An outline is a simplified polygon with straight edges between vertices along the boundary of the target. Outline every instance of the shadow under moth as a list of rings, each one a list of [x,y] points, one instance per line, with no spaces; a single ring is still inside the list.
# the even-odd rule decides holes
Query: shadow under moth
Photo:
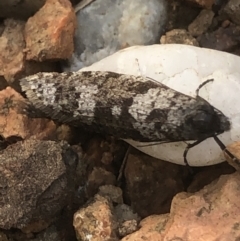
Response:
[[[188,149],[208,138],[213,137],[218,139],[217,135],[229,130],[231,125],[229,119],[224,114],[198,95],[198,90],[195,98],[185,95],[151,79],[140,76],[127,75],[110,72],[92,71],[85,71],[87,72],[40,73],[20,79],[20,84],[30,103],[28,107],[28,112],[33,117],[47,117],[60,123],[65,123],[77,127],[82,127],[98,133],[111,135],[123,139],[131,139],[143,142],[159,142],[196,141],[188,146],[184,153],[185,164],[187,164],[186,156]]]

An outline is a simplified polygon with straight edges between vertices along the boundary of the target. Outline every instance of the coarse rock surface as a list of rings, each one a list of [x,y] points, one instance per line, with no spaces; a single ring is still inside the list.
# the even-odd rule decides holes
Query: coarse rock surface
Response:
[[[104,185],[99,187],[99,192],[98,192],[101,196],[110,198],[111,201],[116,204],[123,204],[122,189],[118,187],[111,185]]]
[[[73,224],[75,228],[78,240],[81,241],[90,241],[88,240],[95,241],[118,241],[117,234],[117,223],[113,214],[113,207],[111,203],[108,199],[103,197],[99,195],[96,195],[93,202],[86,207],[79,210],[74,214]]]
[[[114,208],[114,212],[116,219],[118,222],[118,235],[121,237],[123,237],[129,234],[134,232],[139,228],[138,225],[138,224],[141,219],[137,213],[134,213],[134,212],[131,207],[125,204],[119,204]]]
[[[128,220],[124,222],[119,226],[118,231],[118,233],[120,237],[123,237],[132,233],[138,230],[138,224],[136,220]]]
[[[4,233],[0,232],[0,240],[3,241],[8,241],[8,239],[6,235]]]
[[[194,194],[182,193],[177,194],[174,198],[171,207],[170,215],[151,216],[141,221],[140,225],[142,228],[138,231],[123,238],[122,241],[152,240],[159,241],[177,240],[190,241],[202,240],[205,241],[217,241],[238,240],[240,236],[239,221],[240,205],[238,200],[240,193],[239,184],[240,186],[240,176],[238,172],[234,174],[221,176],[218,180],[207,186],[200,191]]]
[[[116,205],[116,201],[121,201],[122,199],[121,192],[119,192],[120,188],[109,185],[100,186],[98,194],[94,195],[94,200],[85,207],[80,208],[74,215],[74,219],[73,224],[77,234],[78,240],[84,241],[88,241],[90,239],[96,241],[104,241],[108,240],[110,241],[119,240],[118,237],[122,237],[134,232],[138,229],[138,222],[141,220],[137,213],[134,213],[130,206],[122,203]],[[119,198],[116,199],[116,192]]]
[[[238,172],[240,169],[240,143],[239,141],[235,141],[237,142],[234,142],[230,144],[226,147],[227,151],[229,151],[235,158],[229,156],[229,154],[224,151],[224,155],[226,158],[226,159],[231,166],[233,166]]]
[[[65,69],[73,70],[75,71],[85,66],[91,65],[93,63],[100,60],[109,55],[123,48],[135,45],[147,45],[157,43],[159,40],[160,34],[163,32],[166,21],[166,0],[151,0],[147,1],[141,0],[137,1],[133,0],[114,0],[99,0],[93,2],[86,7],[76,12],[78,24],[74,42],[75,44],[75,50],[73,55]]]
[[[97,193],[100,186],[105,185],[116,185],[117,181],[117,176],[118,170],[114,167],[113,163],[121,162],[124,157],[126,150],[126,145],[121,145],[124,144],[120,141],[116,141],[109,139],[110,140],[98,138],[91,138],[91,140],[86,143],[84,151],[85,153],[83,157],[83,162],[87,164],[88,168],[87,169],[87,180],[85,184],[86,192],[88,197],[93,197]]]
[[[45,71],[52,71],[56,70],[56,63],[37,63],[33,61],[26,61],[25,43],[24,34],[25,22],[23,21],[11,19],[4,20],[3,30],[0,34],[0,78],[2,75],[0,86],[1,90],[6,86],[5,82],[7,81],[9,85],[13,86],[15,89],[19,89],[18,83],[16,83],[19,78],[26,75],[30,75],[38,72]]]
[[[184,191],[184,172],[187,173],[188,169],[184,167],[170,163],[166,163],[151,157],[144,155],[137,151],[133,151],[128,157],[124,173],[126,182],[125,195],[131,204],[131,206],[141,217],[145,217],[152,214],[159,214],[168,212],[170,208],[172,198],[179,192]]]
[[[22,1],[16,0],[1,0],[0,3],[0,17],[3,18],[22,18],[24,19],[29,17],[33,15],[37,10],[43,6],[46,1],[47,0],[33,0],[35,1],[29,0],[20,0]]]
[[[208,30],[209,27],[211,26],[214,15],[214,12],[210,10],[205,9],[203,10],[202,10],[195,20],[188,26],[188,29],[191,35],[195,37],[199,36]]]
[[[139,225],[140,229],[137,231],[121,239],[121,241],[144,241],[148,240],[155,241],[162,241],[163,239],[162,233],[164,230],[164,229],[169,217],[169,214],[164,214],[162,215],[153,215],[149,216],[141,221]]]
[[[15,75],[20,73],[23,70],[24,66],[24,55],[23,50],[25,46],[23,31],[25,26],[25,22],[19,20],[7,19],[4,22],[4,29],[1,35],[0,40],[0,64],[1,66],[0,71],[0,75],[4,76],[7,80],[12,79],[13,79]]]
[[[174,44],[172,43],[191,45],[195,46],[199,46],[198,42],[197,41],[187,30],[183,29],[175,29],[170,31],[169,31],[165,33],[166,34],[161,37],[160,42],[162,44]]]
[[[94,167],[91,171],[88,176],[87,183],[87,189],[86,191],[88,196],[90,197],[94,195],[97,191],[100,186],[105,185],[115,185],[116,183],[116,176],[111,172],[101,167]]]
[[[221,176],[218,181],[207,186],[200,191],[192,195],[185,193],[181,193],[175,196],[172,203],[169,221],[166,226],[163,241],[172,239],[177,237],[185,241],[206,240],[210,241],[225,240],[237,240],[240,236],[239,221],[240,205],[238,200],[240,193],[239,184],[240,186],[240,176],[238,172],[234,174]]]
[[[184,0],[190,3],[196,4],[196,5],[201,7],[204,8],[211,9],[214,4],[215,4],[215,0]]]
[[[222,13],[227,15],[232,21],[233,22],[239,25],[240,25],[240,4],[239,0],[228,0],[226,4],[222,10]]]
[[[49,227],[48,228],[41,232],[36,235],[36,238],[32,239],[32,241],[57,241],[61,240],[61,236],[58,229],[54,226],[53,225]]]
[[[173,0],[168,0],[167,11],[167,21],[166,28],[164,32],[167,32],[174,29],[187,29],[186,26],[187,26],[197,17],[201,10],[199,7],[196,7],[189,3],[185,1]]]
[[[190,183],[187,188],[187,192],[193,193],[198,191],[202,189],[205,186],[209,184],[220,177],[221,175],[230,174],[235,172],[235,169],[226,162],[224,162],[217,165],[213,165],[208,167],[203,167],[195,169],[196,172],[192,178]]]
[[[239,50],[240,41],[239,37],[240,33],[240,26],[236,26],[235,24],[229,24],[228,26],[224,27],[219,27],[217,30],[210,33],[206,33],[200,36],[198,39],[200,46],[202,46],[208,48],[213,48],[217,50],[226,51],[230,51],[232,50],[237,52],[235,53],[240,53]]]
[[[53,138],[56,134],[56,125],[53,121],[46,119],[40,118],[42,119],[32,119],[27,116],[24,112],[24,108],[26,104],[26,101],[20,94],[10,87],[8,87],[0,92],[0,132],[2,140],[1,141],[1,145],[11,144],[11,140],[12,138],[17,140],[33,138],[38,139]]]
[[[28,19],[25,28],[25,35],[27,56],[26,56],[28,60],[37,60],[39,61],[55,59],[66,59],[70,57],[73,52],[74,47],[73,44],[73,37],[75,29],[76,23],[76,17],[73,9],[69,0],[47,0],[45,5],[32,17]]]
[[[65,142],[58,143],[51,141],[26,140],[12,145],[1,151],[0,160],[0,227],[4,229],[17,228],[22,229],[26,232],[38,232],[49,225],[56,215],[67,203],[68,198],[72,189],[72,184],[73,173],[77,164],[77,156]]]
[[[15,229],[14,232],[8,232],[8,239],[5,240],[8,241],[16,241],[14,240],[23,241],[29,240],[34,241],[51,241],[68,240],[75,241],[77,240],[73,237],[75,236],[68,236],[68,238],[65,238],[64,228],[63,228],[56,222],[54,222],[54,223],[45,229],[39,232],[35,233],[24,233],[19,230]],[[64,222],[64,226],[67,228],[69,228],[70,227],[66,227],[66,219],[61,221]],[[4,239],[2,239],[4,240],[0,239],[1,241],[5,241]]]

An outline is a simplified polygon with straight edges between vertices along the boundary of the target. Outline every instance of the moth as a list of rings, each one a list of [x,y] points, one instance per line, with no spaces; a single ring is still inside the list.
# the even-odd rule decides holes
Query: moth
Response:
[[[28,112],[32,112],[35,117],[47,117],[61,123],[66,123],[72,126],[82,127],[95,132],[103,134],[108,134],[123,139],[131,139],[143,142],[165,142],[188,141],[193,140],[199,143],[207,138],[215,136],[229,130],[231,126],[230,121],[222,112],[211,105],[197,94],[195,98],[185,95],[162,84],[145,77],[114,73],[115,72],[87,71],[86,72],[40,73],[21,79],[20,84],[30,103]],[[195,144],[191,144],[187,147],[191,147]],[[183,154],[186,156],[188,150]]]

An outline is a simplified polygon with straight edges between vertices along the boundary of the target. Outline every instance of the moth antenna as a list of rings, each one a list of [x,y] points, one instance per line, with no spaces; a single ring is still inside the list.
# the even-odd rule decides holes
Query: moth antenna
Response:
[[[152,78],[147,76],[144,76],[143,72],[141,71],[140,64],[137,58],[134,60],[136,60],[138,67],[138,69],[142,78],[146,80],[150,80],[154,82],[159,85],[159,82]]]
[[[214,139],[219,146],[222,150],[223,151],[225,151],[229,157],[233,160],[233,162],[237,163],[238,165],[240,164],[240,160],[237,158],[228,150],[227,149],[226,147],[219,138],[215,135],[216,136],[213,136]]]
[[[205,81],[201,84],[199,86],[196,90],[196,96],[199,96],[199,92],[201,88],[207,84],[207,83],[212,82],[215,80],[213,79],[209,79]]]
[[[136,147],[146,147],[158,145],[171,142],[172,141],[163,141],[161,142],[156,142],[148,144],[139,145]]]
[[[159,85],[159,82],[152,78],[147,76],[144,76],[143,72],[141,71],[140,64],[137,58],[134,60],[136,60],[138,67],[138,69],[140,73],[141,77],[147,80],[150,80],[154,82]]]
[[[215,135],[213,137],[216,142],[222,150],[223,151],[227,150],[226,149],[226,147],[219,138]]]
[[[124,170],[125,169],[127,160],[130,152],[132,148],[131,145],[129,145],[126,152],[124,156],[124,158],[121,165],[117,179],[118,186],[121,186],[122,179]]]

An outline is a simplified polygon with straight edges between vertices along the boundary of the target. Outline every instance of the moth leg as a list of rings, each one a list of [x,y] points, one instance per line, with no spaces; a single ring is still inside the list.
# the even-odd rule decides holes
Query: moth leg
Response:
[[[129,155],[131,148],[132,148],[131,145],[129,145],[127,150],[124,156],[124,158],[121,165],[117,179],[117,182],[118,186],[121,186],[122,178],[123,174],[126,164],[127,159]]]
[[[190,166],[187,160],[187,156],[189,149],[190,149],[195,146],[199,144],[200,143],[206,139],[201,139],[199,140],[198,140],[190,144],[187,144],[187,146],[184,151],[183,155],[184,159],[184,164],[185,162],[186,166],[189,166],[190,168]]]
[[[172,141],[158,141],[160,142],[156,142],[148,144],[139,145],[136,147],[145,147],[158,145],[166,143],[170,143]]]
[[[199,96],[199,92],[201,88],[205,85],[210,82],[213,82],[215,80],[213,79],[209,79],[205,81],[201,84],[199,86],[196,90],[196,95]]]
[[[219,146],[222,150],[223,152],[224,150],[227,154],[233,161],[234,162],[238,165],[240,165],[240,160],[233,155],[230,151],[228,151],[226,147],[217,136],[213,136],[214,139]]]

